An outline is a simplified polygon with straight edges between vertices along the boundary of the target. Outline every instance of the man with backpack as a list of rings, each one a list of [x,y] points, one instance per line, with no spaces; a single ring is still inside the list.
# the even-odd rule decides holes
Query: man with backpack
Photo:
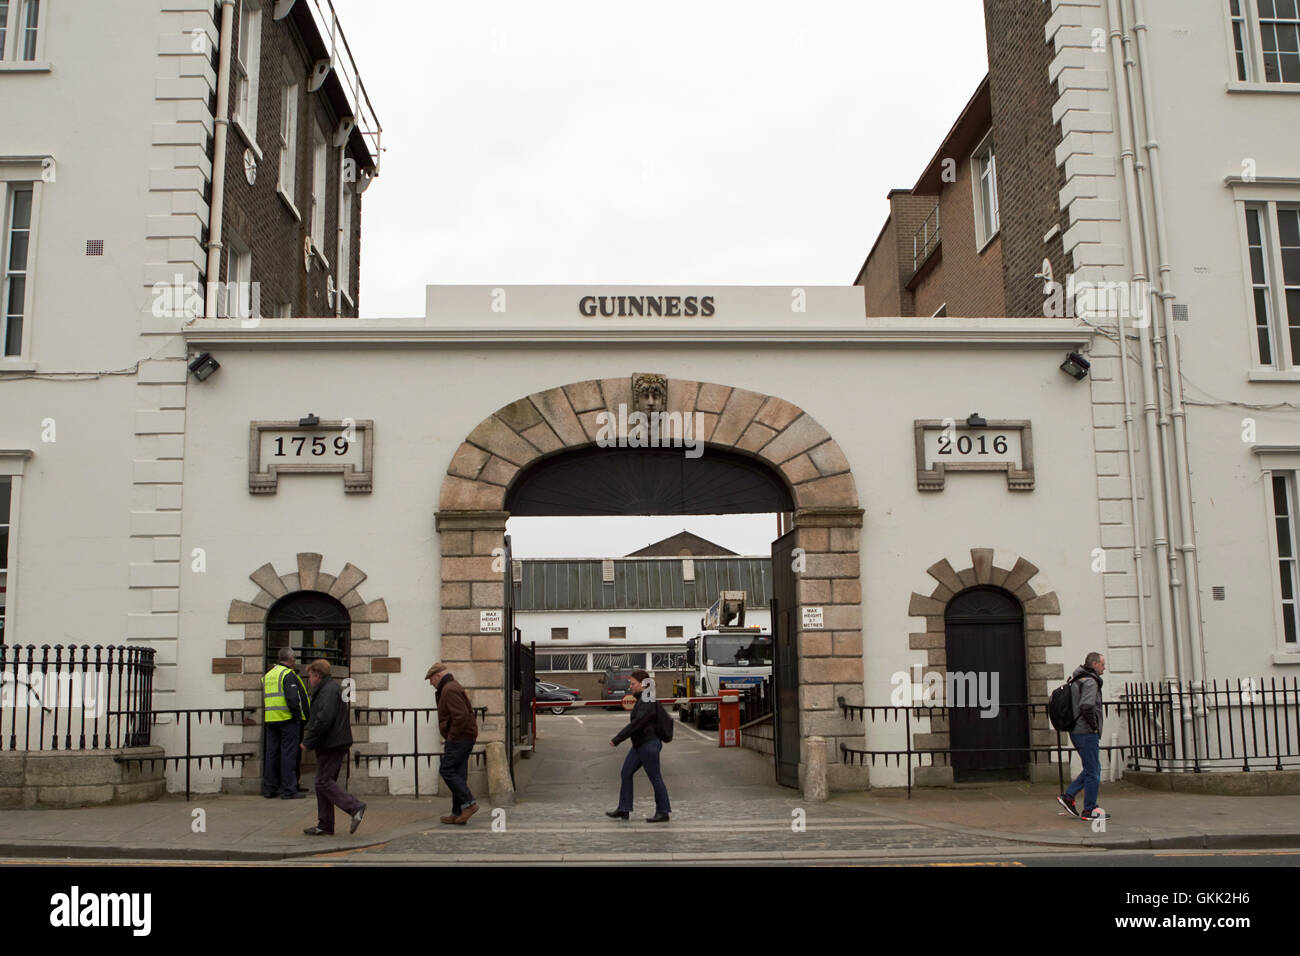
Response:
[[[654,790],[656,811],[652,817],[646,818],[647,823],[669,822],[671,810],[668,793],[660,771],[660,755],[663,743],[672,740],[672,718],[655,698],[654,683],[645,670],[634,670],[629,677],[629,689],[636,699],[629,722],[610,742],[615,747],[624,739],[630,737],[632,748],[625,759],[621,773],[621,785],[618,809],[606,812],[607,816],[617,819],[628,820],[633,806],[633,777],[638,768],[643,768]]]
[[[1061,689],[1068,689],[1074,724],[1069,729],[1071,742],[1081,758],[1083,769],[1064,792],[1057,797],[1057,802],[1070,813],[1081,820],[1090,821],[1105,817],[1105,811],[1097,805],[1100,783],[1100,738],[1103,727],[1102,678],[1105,668],[1105,657],[1097,652],[1089,652],[1082,666],[1076,668],[1068,683]],[[1084,793],[1084,809],[1081,814],[1075,804],[1075,797],[1081,789]]]

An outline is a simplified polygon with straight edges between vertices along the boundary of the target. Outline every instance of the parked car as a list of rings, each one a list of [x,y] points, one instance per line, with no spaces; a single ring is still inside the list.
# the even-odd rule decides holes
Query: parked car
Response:
[[[536,681],[536,685],[549,691],[555,691],[572,694],[574,699],[581,700],[582,696],[579,689],[558,684],[546,681]]]
[[[560,715],[571,709],[563,706],[544,707],[546,702],[571,702],[578,699],[575,694],[555,689],[550,689],[541,682],[535,682],[535,696],[539,709],[548,709],[552,714]]]
[[[601,682],[603,689],[602,700],[613,702],[614,706],[607,706],[605,710],[621,710],[623,697],[630,693],[630,676],[633,668],[607,668]]]

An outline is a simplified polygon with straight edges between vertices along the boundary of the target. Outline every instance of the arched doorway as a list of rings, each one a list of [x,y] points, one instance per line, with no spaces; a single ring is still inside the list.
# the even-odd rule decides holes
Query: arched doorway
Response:
[[[866,769],[841,764],[838,743],[860,741],[860,731],[842,717],[836,701],[864,702],[859,543],[863,518],[848,460],[828,432],[804,410],[783,399],[725,385],[645,374],[579,382],[538,392],[500,408],[472,430],[453,457],[442,485],[437,523],[442,554],[441,657],[490,714],[480,739],[508,742],[505,633],[483,631],[484,612],[505,607],[505,520],[516,512],[534,515],[688,513],[706,501],[730,503],[723,512],[737,512],[736,502],[747,499],[769,511],[768,499],[779,499],[793,524],[780,551],[793,570],[780,617],[790,623],[784,638],[797,660],[789,670],[797,752],[790,765],[807,793],[866,788]],[[603,448],[597,443],[611,419],[626,423],[629,409],[691,418],[703,456],[692,459],[690,476],[680,448],[658,460],[652,448]],[[826,777],[815,781],[805,779],[809,738],[816,736],[825,750]],[[820,609],[805,625],[797,610],[803,605]],[[488,775],[504,788],[509,772],[492,774]],[[628,434],[624,423],[617,434],[621,445]]]
[[[1018,598],[999,587],[977,586],[960,592],[949,601],[944,616],[947,682],[953,769],[954,782],[1001,779],[1023,779],[1029,771],[1029,712],[1024,706],[1002,706],[1028,703],[1028,678],[1023,610]]]

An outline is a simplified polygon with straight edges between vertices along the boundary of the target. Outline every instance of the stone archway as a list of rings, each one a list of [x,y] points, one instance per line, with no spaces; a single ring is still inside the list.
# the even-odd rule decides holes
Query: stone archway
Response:
[[[824,629],[798,634],[802,767],[808,766],[807,741],[812,735],[824,739],[827,772],[824,784],[833,789],[865,789],[866,769],[840,764],[839,742],[856,743],[861,737],[843,718],[835,700],[863,703],[863,663],[859,540],[863,514],[847,458],[829,433],[801,408],[780,398],[722,384],[641,375],[579,382],[537,392],[502,407],[474,428],[457,450],[443,480],[436,523],[441,545],[441,657],[489,714],[479,738],[486,741],[504,741],[503,635],[479,633],[480,611],[504,606],[504,572],[500,558],[504,542],[507,492],[521,471],[546,456],[595,446],[601,431],[601,412],[617,416],[620,407],[637,408],[647,380],[660,383],[659,410],[699,417],[704,446],[741,453],[764,463],[788,485],[795,505],[794,523],[803,557],[799,580],[799,603],[824,607]],[[488,768],[495,793],[509,786],[508,776]],[[805,793],[817,786],[805,782]]]
[[[226,640],[226,656],[212,659],[213,674],[224,674],[226,691],[243,691],[243,706],[258,708],[256,721],[244,723],[242,743],[225,745],[226,752],[247,751],[251,744],[256,756],[245,761],[239,777],[222,780],[226,792],[260,793],[262,725],[261,720],[261,683],[265,665],[267,616],[273,605],[283,597],[300,592],[320,592],[338,600],[347,610],[350,620],[350,662],[348,676],[355,681],[355,706],[369,706],[371,691],[388,690],[388,674],[400,672],[401,658],[388,657],[388,641],[372,639],[371,625],[389,621],[385,599],[365,600],[357,590],[368,575],[352,564],[346,562],[337,576],[321,571],[322,555],[314,553],[297,553],[297,571],[280,575],[269,562],[248,575],[259,589],[251,601],[232,599],[228,615],[228,624],[244,626],[244,638]],[[387,744],[370,744],[367,726],[353,725],[355,749],[365,753],[386,752]],[[378,786],[362,786],[357,792],[387,792],[386,779],[377,779]],[[365,768],[361,768],[361,777],[370,776]]]
[[[937,584],[928,596],[915,592],[911,595],[908,616],[925,618],[925,631],[908,635],[910,650],[926,650],[928,669],[947,671],[945,618],[949,602],[963,591],[983,585],[999,588],[1018,599],[1024,615],[1026,657],[1031,701],[1041,699],[1045,702],[1051,690],[1063,679],[1063,664],[1046,662],[1046,648],[1061,646],[1061,631],[1046,630],[1045,616],[1060,614],[1059,599],[1037,567],[1021,556],[996,554],[993,548],[971,548],[968,566],[958,572],[946,557],[926,569]],[[929,729],[913,731],[913,746],[920,748],[942,748],[950,746],[950,731],[947,719],[931,717]],[[1035,714],[1030,723],[1030,746],[1053,746],[1057,738],[1045,713]],[[952,784],[951,766],[918,768],[917,785]],[[1031,779],[1055,779],[1056,769],[1048,763],[1031,764]]]

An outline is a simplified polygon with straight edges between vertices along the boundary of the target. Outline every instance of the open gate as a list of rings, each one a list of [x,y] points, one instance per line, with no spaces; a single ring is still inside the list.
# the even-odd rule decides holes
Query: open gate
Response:
[[[510,535],[505,535],[504,540],[503,606],[502,629],[504,644],[504,698],[505,746],[508,765],[513,783],[514,756],[516,747],[522,744],[531,744],[532,703],[535,691],[535,653],[533,648],[523,646],[521,630],[515,626],[515,591],[516,585]]]
[[[796,532],[792,530],[774,542],[772,548],[773,593],[771,608],[773,650],[775,770],[778,784],[798,789],[800,756],[797,641],[798,625],[797,576],[793,569]]]

